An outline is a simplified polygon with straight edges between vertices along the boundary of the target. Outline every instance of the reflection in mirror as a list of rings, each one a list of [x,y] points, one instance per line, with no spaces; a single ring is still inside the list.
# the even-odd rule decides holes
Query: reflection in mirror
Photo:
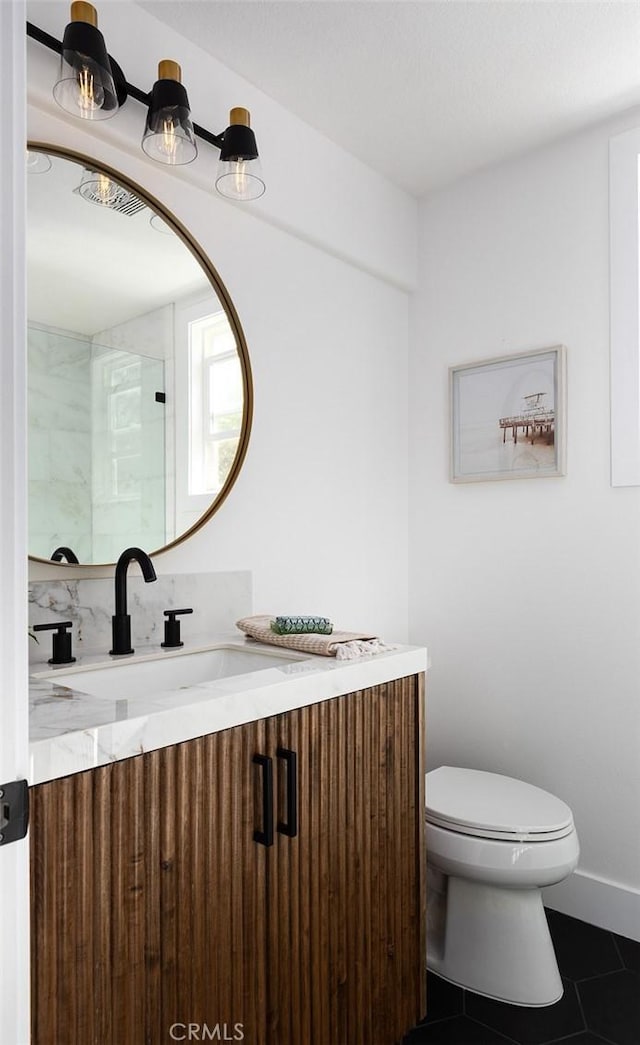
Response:
[[[251,382],[246,348],[234,310],[215,272],[193,242],[188,247],[167,213],[140,188],[85,159],[48,149],[49,164],[28,164],[28,267],[29,551],[32,556],[50,560],[56,550],[70,551],[84,564],[114,562],[123,548],[134,544],[156,551],[188,535],[221,503],[235,479],[246,450],[251,416]],[[38,147],[30,146],[29,157],[38,156]]]

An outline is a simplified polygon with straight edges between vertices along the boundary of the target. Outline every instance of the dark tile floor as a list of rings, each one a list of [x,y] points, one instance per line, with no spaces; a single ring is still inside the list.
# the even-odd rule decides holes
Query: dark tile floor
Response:
[[[548,909],[548,921],[565,990],[563,998],[554,1005],[542,1008],[529,1008],[494,1001],[452,985],[432,973],[427,976],[428,1017],[404,1038],[404,1045],[566,1045],[640,1045],[640,943]]]

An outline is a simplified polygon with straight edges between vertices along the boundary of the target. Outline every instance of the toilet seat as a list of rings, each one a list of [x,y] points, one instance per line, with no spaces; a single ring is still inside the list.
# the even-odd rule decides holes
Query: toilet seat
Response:
[[[497,774],[462,768],[443,766],[426,774],[426,819],[428,823],[459,834],[508,841],[546,842],[565,837],[574,830],[572,812],[566,804],[548,792],[519,780]]]

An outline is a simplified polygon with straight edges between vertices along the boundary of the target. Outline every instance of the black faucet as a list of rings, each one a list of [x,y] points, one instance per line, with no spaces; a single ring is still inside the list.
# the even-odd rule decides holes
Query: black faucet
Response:
[[[136,547],[131,547],[122,552],[117,563],[115,573],[115,614],[112,618],[112,629],[113,647],[109,653],[113,655],[131,654],[135,651],[131,646],[131,619],[127,612],[127,589],[126,582],[128,565],[133,559],[139,563],[145,582],[149,583],[157,579],[155,570],[149,557],[144,551]]]
[[[51,561],[60,562],[65,558],[69,564],[79,564],[79,561],[76,555],[70,547],[66,546],[60,546],[51,555]]]

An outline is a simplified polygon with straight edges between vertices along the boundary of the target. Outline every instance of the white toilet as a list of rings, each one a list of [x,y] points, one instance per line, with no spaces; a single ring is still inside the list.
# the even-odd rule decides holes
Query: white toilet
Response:
[[[426,774],[427,898],[427,967],[449,981],[483,995],[519,1005],[540,1006],[552,1004],[562,997],[563,989],[542,903],[542,888],[560,882],[576,868],[580,849],[570,808],[550,793],[519,780],[482,771],[444,766]]]

